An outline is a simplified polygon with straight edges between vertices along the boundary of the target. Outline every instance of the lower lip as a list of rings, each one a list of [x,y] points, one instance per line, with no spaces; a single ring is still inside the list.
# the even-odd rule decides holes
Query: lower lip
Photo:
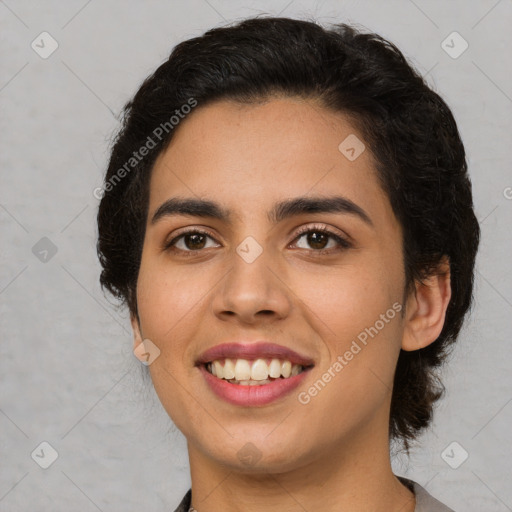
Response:
[[[204,365],[200,365],[199,368],[211,390],[219,397],[228,402],[234,405],[245,406],[259,406],[268,404],[288,394],[300,385],[305,378],[309,370],[307,369],[295,376],[287,378],[280,378],[263,385],[247,385],[231,384],[226,380],[218,378],[207,371]]]

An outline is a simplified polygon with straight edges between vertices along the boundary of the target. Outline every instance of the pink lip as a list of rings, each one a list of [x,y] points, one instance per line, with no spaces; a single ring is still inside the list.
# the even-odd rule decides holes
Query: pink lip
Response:
[[[230,383],[224,379],[220,379],[208,372],[204,364],[200,364],[199,368],[211,390],[219,397],[228,402],[234,405],[245,406],[262,406],[274,401],[284,396],[300,385],[308,373],[308,369],[295,376],[284,379],[277,379],[267,384],[262,385],[248,386]]]
[[[288,348],[280,345],[262,341],[253,343],[226,343],[218,345],[207,350],[197,359],[196,364],[200,365],[217,360],[228,358],[233,359],[243,359],[252,360],[260,358],[265,359],[270,359],[274,358],[289,361],[293,364],[298,364],[306,367],[314,365],[314,361],[310,358],[303,356]]]

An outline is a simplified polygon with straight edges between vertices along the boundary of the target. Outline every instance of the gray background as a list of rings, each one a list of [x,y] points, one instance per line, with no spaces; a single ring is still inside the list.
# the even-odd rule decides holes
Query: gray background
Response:
[[[118,125],[117,114],[144,78],[162,62],[176,43],[232,20],[261,13],[317,19],[321,22],[355,22],[394,41],[452,107],[466,145],[473,183],[477,214],[482,223],[483,237],[479,256],[474,311],[443,375],[448,394],[436,411],[434,427],[425,434],[409,460],[400,455],[392,461],[396,472],[414,479],[457,511],[512,511],[511,466],[512,399],[509,345],[512,313],[511,220],[512,205],[511,144],[512,85],[510,60],[512,0],[458,1],[249,1],[205,0],[128,2],[91,0],[33,2],[0,0],[1,39],[0,98],[1,148],[0,222],[2,233],[0,276],[1,323],[0,502],[1,511],[106,511],[172,511],[190,485],[185,439],[171,424],[149,385],[142,378],[144,367],[134,358],[127,314],[101,293],[98,283],[99,267],[95,252],[97,202],[92,191],[100,185],[107,158],[109,138]],[[58,458],[47,470],[40,467],[30,455],[45,440],[58,452]],[[43,60],[30,46],[46,30],[60,45],[52,55]],[[440,43],[457,30],[470,46],[456,59],[446,53]],[[460,444],[447,450],[452,465],[467,452],[470,457],[455,470],[440,455],[454,441]],[[460,50],[460,40],[448,44]]]

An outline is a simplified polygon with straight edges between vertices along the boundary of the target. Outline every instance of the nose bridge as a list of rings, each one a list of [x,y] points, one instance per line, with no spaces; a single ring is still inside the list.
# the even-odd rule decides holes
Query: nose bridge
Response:
[[[243,320],[249,322],[254,320],[255,315],[264,311],[267,316],[271,313],[280,318],[287,315],[290,308],[290,299],[288,295],[287,288],[280,278],[278,267],[272,259],[274,256],[269,248],[265,248],[252,237],[247,237],[238,245],[233,253],[231,270],[226,274],[223,285],[219,289],[215,297],[213,305],[215,314],[220,315],[227,313],[238,316]]]

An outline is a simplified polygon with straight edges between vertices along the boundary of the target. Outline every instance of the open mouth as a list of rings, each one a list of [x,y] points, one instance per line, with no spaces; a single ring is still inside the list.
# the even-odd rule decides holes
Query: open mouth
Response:
[[[274,358],[270,359],[265,359],[261,358],[252,360],[244,359],[237,359],[223,358],[202,364],[208,372],[218,378],[233,384],[249,386],[260,386],[271,383],[276,380],[284,380],[295,376],[312,367],[314,365],[306,366],[298,364],[293,364],[291,361]]]

